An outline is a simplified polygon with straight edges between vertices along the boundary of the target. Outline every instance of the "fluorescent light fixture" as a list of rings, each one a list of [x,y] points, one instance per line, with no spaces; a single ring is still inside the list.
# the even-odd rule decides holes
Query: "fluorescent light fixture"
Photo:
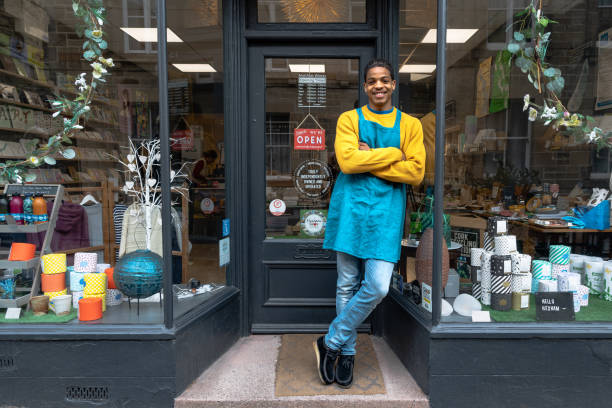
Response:
[[[430,74],[418,73],[411,73],[410,76],[410,81],[414,81],[413,82],[423,79],[431,77],[431,75]]]
[[[191,72],[206,73],[210,73],[217,72],[210,64],[200,63],[183,63],[175,64],[173,63],[172,65],[179,70],[183,72]]]
[[[421,73],[430,74],[436,69],[436,65],[432,64],[406,64],[402,66],[401,67],[399,71],[401,73]]]
[[[120,29],[130,36],[136,40],[140,42],[157,42],[157,28],[146,28],[120,27]],[[167,42],[183,42],[183,40],[179,37],[169,28],[167,28]]]
[[[464,43],[468,41],[479,29],[447,29],[447,43]],[[437,29],[430,29],[422,40],[421,43],[437,43]]]
[[[289,68],[291,72],[300,73],[324,73],[325,71],[325,65],[323,64],[289,64]]]

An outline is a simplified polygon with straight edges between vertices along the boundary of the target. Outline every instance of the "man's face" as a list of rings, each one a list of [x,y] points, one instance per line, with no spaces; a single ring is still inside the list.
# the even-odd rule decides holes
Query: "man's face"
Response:
[[[391,99],[392,92],[395,90],[396,82],[391,77],[389,70],[383,67],[373,67],[367,72],[366,81],[364,84],[364,90],[369,100],[370,106],[383,110],[392,108]]]

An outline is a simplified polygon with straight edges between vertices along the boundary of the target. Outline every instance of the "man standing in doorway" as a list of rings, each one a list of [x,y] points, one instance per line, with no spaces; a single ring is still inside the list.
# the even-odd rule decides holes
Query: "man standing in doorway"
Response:
[[[386,60],[377,59],[369,62],[365,69],[363,88],[369,100],[368,105],[343,113],[338,119],[335,143],[335,154],[341,171],[334,188],[330,204],[323,248],[337,251],[337,269],[338,275],[336,297],[337,316],[330,325],[328,333],[314,343],[320,379],[325,384],[336,382],[339,386],[349,388],[352,384],[357,335],[356,329],[368,316],[387,294],[394,265],[399,260],[406,204],[406,184],[418,185],[424,177],[426,152],[423,143],[423,131],[419,121],[393,107],[391,98],[396,86],[393,69]],[[365,266],[365,275],[360,287],[361,265]]]

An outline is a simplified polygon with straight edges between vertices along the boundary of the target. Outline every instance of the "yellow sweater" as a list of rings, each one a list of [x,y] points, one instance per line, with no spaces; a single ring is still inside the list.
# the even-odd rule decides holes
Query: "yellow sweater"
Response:
[[[419,120],[406,114],[402,114],[400,126],[401,138],[401,150],[395,147],[379,148],[372,148],[367,151],[359,149],[359,118],[356,110],[351,110],[342,114],[338,119],[335,142],[335,151],[337,160],[341,170],[346,174],[364,173],[369,172],[376,176],[389,181],[417,185],[422,181],[424,175],[426,154],[423,142],[423,130]],[[395,107],[390,113],[382,114],[373,113],[366,105],[361,109],[366,120],[376,122],[385,127],[394,127],[397,111]],[[402,161],[402,151],[407,159]]]

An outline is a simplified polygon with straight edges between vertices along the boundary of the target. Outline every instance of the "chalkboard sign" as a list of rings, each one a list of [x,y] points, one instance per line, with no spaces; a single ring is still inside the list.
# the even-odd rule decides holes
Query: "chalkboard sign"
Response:
[[[23,185],[21,184],[9,184],[5,186],[4,195],[11,195],[16,193],[22,195],[29,194],[31,195],[42,194],[45,196],[51,196],[55,197],[58,191],[59,185],[30,184]]]
[[[451,241],[456,242],[462,245],[460,255],[466,257],[469,262],[470,258],[470,248],[480,248],[480,230],[476,229],[467,228],[459,227],[451,227]]]
[[[570,292],[538,292],[535,294],[536,320],[539,321],[571,321],[575,320],[575,316],[573,302],[573,294]]]

